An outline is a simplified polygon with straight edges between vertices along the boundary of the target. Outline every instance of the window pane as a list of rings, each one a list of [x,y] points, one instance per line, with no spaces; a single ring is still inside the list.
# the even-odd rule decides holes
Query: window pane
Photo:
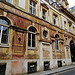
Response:
[[[30,0],[30,5],[32,5],[32,1]]]
[[[12,3],[12,0],[6,0],[7,2]]]
[[[46,19],[46,12],[43,8],[43,13],[42,18],[45,19]]]
[[[35,47],[35,34],[32,34],[32,47]]]
[[[35,40],[35,34],[32,34],[32,40]]]
[[[36,15],[36,10],[37,9],[33,8],[33,14]]]
[[[54,24],[57,24],[57,17],[58,16],[54,15]]]
[[[56,40],[56,49],[59,50],[59,44],[57,43],[59,43],[57,39]]]
[[[33,1],[33,6],[36,7],[36,5]]]
[[[36,15],[36,3],[30,0],[30,5],[29,12],[35,15]]]
[[[7,27],[3,27],[3,31],[2,34],[8,34],[9,32],[9,28]]]
[[[28,46],[31,46],[31,33],[28,33]]]
[[[2,19],[0,19],[0,24],[3,24],[8,25],[8,22],[6,20]]]
[[[45,17],[45,10],[43,10],[43,14]]]
[[[32,13],[32,6],[30,6],[29,12]]]
[[[56,20],[54,18],[54,24],[56,24]]]
[[[46,39],[47,37],[48,32],[45,30],[43,31],[43,35]]]
[[[20,7],[24,9],[25,9],[26,1],[27,0],[19,0],[18,4],[19,6]]]
[[[3,27],[2,38],[1,39],[1,43],[3,43],[7,44],[8,42],[8,38],[9,28],[7,27]]]

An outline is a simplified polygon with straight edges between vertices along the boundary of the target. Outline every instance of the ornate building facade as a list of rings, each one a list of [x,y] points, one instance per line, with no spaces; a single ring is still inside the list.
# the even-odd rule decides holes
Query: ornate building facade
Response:
[[[35,72],[40,71],[48,70],[53,68],[60,67],[71,64],[74,62],[75,62],[75,17],[69,11],[68,4],[67,0],[0,0],[0,75],[11,75],[31,73]]]

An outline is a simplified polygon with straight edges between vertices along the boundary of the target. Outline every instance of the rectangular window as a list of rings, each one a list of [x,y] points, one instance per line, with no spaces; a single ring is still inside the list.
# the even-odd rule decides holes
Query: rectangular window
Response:
[[[32,47],[36,47],[36,46],[35,43],[36,45],[35,41],[36,39],[35,38],[35,34],[32,34]]]
[[[59,42],[57,38],[56,41],[56,50],[59,50]]]
[[[37,47],[36,46],[36,35],[31,33],[28,33],[28,47],[33,48]]]
[[[42,12],[42,17],[45,21],[46,19],[46,10],[43,9]]]
[[[7,44],[8,42],[8,38],[9,34],[8,36],[9,32],[9,28],[4,26],[0,26],[0,43]]]
[[[54,50],[54,41],[52,39],[52,50]]]
[[[7,44],[8,42],[8,38],[9,28],[7,27],[3,27],[2,35],[1,42],[2,43],[3,43]]]
[[[36,3],[30,0],[29,12],[35,15],[36,15]]]
[[[28,45],[30,48],[31,44],[31,33],[29,33],[28,36]]]
[[[27,0],[19,0],[19,7],[23,8],[24,10],[25,8],[25,1]]]
[[[12,4],[13,2],[13,0],[5,0],[8,2]]]
[[[55,15],[53,15],[54,21],[54,25],[57,25],[57,16]]]

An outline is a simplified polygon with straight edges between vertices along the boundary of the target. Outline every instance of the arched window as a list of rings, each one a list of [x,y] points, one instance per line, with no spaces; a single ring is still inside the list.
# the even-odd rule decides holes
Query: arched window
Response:
[[[0,19],[0,44],[8,44],[8,40],[9,30],[9,21],[8,23],[5,19],[1,18]]]
[[[34,27],[30,27],[29,29],[28,36],[28,47],[31,48],[35,48],[36,46],[36,29]]]
[[[59,36],[57,33],[55,36],[55,40],[56,50],[59,50],[59,42],[58,38]]]

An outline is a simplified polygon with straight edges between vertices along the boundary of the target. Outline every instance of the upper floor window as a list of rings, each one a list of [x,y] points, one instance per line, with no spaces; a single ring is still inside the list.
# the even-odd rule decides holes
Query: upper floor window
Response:
[[[57,33],[55,36],[55,40],[56,50],[59,50],[59,42],[58,38],[59,36]]]
[[[36,29],[34,27],[30,27],[29,29],[28,38],[28,47],[31,48],[36,48]]]
[[[26,0],[19,0],[18,4],[19,2],[18,6],[19,4],[19,8],[20,7],[24,9],[25,9],[25,6],[26,2],[25,4]]]
[[[36,15],[36,3],[31,0],[30,1],[29,12],[35,15]]]
[[[66,30],[67,29],[66,22],[65,20],[64,22],[64,29]]]
[[[6,0],[7,2],[12,3],[13,3],[13,0]]]
[[[42,17],[45,21],[46,19],[46,10],[42,9]]]
[[[0,17],[0,44],[8,44],[8,40],[9,32],[9,25],[7,24],[9,24],[5,19],[1,19]]]
[[[54,24],[57,25],[57,15],[54,14],[53,16],[54,20]]]

